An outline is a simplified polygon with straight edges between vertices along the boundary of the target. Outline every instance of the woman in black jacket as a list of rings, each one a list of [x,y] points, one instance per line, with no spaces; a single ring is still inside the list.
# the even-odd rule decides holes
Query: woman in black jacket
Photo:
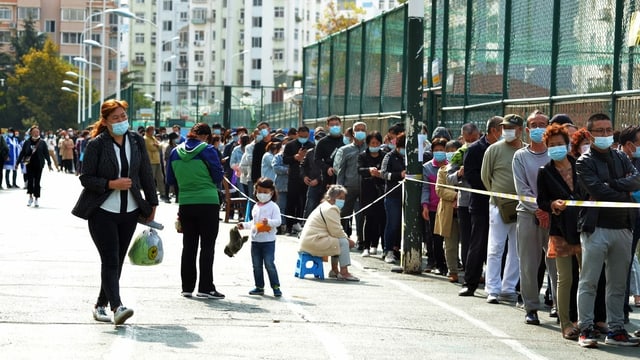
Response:
[[[120,297],[119,281],[125,256],[139,218],[143,223],[153,221],[158,200],[149,158],[143,138],[137,133],[130,131],[126,111],[128,104],[124,101],[110,99],[104,102],[101,108],[100,120],[94,124],[91,139],[86,146],[83,164],[83,173],[80,180],[84,188],[72,212],[75,215],[88,220],[89,231],[101,257],[101,283],[99,295],[93,313],[94,319],[98,321],[110,322],[111,318],[107,315],[106,308],[108,304],[114,313],[113,321],[115,325],[120,325],[133,315],[133,310],[123,306]],[[140,193],[144,191],[144,199]]]
[[[34,125],[29,132],[30,138],[24,141],[22,148],[17,160],[15,168],[17,168],[19,164],[24,162],[26,169],[26,175],[27,191],[29,198],[27,206],[39,207],[38,200],[41,194],[41,188],[40,183],[43,169],[46,160],[50,172],[52,170],[51,161],[46,143],[40,137],[40,131],[38,127]]]
[[[366,138],[367,149],[358,155],[358,170],[361,177],[360,186],[360,208],[364,208],[370,204],[372,205],[363,211],[364,226],[363,233],[363,249],[362,256],[376,255],[380,237],[383,238],[386,220],[384,205],[382,200],[372,203],[384,194],[384,188],[385,182],[382,177],[382,161],[385,155],[381,148],[382,142],[382,137],[380,133],[376,131],[371,131]]]
[[[402,187],[395,188],[398,183],[404,179],[406,174],[405,161],[405,134],[401,133],[396,138],[396,146],[394,150],[386,154],[382,162],[382,176],[385,181],[385,198],[384,203],[386,214],[386,224],[384,234],[384,240],[385,262],[390,263],[394,263],[399,252],[401,241],[402,201]]]

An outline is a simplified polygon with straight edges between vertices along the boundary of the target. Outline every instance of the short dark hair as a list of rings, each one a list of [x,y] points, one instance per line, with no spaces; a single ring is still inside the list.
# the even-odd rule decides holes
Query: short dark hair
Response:
[[[297,132],[308,132],[306,133],[310,132],[310,129],[306,126],[300,126],[297,130]]]
[[[406,136],[404,132],[402,132],[398,134],[396,138],[396,147],[406,148],[405,147],[407,146],[405,144],[406,140]]]
[[[371,140],[376,139],[381,143],[382,143],[382,136],[380,133],[380,132],[374,130],[374,131],[369,132],[369,133],[366,138],[365,141],[366,144],[369,144]]]
[[[215,123],[211,125],[211,128],[215,128],[220,129],[222,128],[222,125],[219,123]]]
[[[258,128],[263,125],[265,125],[270,128],[270,127],[269,123],[265,121],[261,121],[261,122],[257,124],[256,128]]]
[[[187,138],[193,139],[200,135],[206,135],[210,136],[212,132],[211,133],[211,128],[205,123],[196,123],[191,129],[187,135]]]
[[[593,123],[596,121],[601,121],[605,120],[607,121],[611,121],[610,117],[607,115],[603,113],[595,113],[588,118],[587,123],[587,130],[591,131],[593,127]]]
[[[622,130],[620,134],[619,141],[620,145],[623,145],[630,141],[630,142],[634,143],[637,137],[637,133],[640,132],[640,126],[628,126]]]
[[[335,120],[339,120],[337,121],[342,122],[341,118],[337,115],[331,115],[329,116],[328,116],[326,121],[327,125],[330,121]]]
[[[479,130],[476,124],[472,123],[467,123],[462,126],[461,131],[463,134],[470,135],[474,134],[475,132],[479,132]]]
[[[256,182],[254,186],[254,194],[258,193],[257,192],[257,188],[260,187],[264,188],[269,189],[273,192],[272,198],[271,199],[274,203],[277,202],[278,193],[273,180],[267,177],[260,177]]]

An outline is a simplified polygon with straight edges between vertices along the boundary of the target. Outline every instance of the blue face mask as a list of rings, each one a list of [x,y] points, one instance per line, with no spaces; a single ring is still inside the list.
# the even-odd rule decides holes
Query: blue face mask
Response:
[[[456,152],[447,152],[446,154],[446,158],[449,163],[452,159],[455,153]]]
[[[350,144],[351,143],[351,139],[349,137],[345,136],[343,136],[343,144],[346,145]]]
[[[362,131],[356,131],[354,134],[355,139],[359,141],[362,141],[366,139],[366,132]]]
[[[264,128],[260,130],[260,134],[261,134],[263,138],[267,136],[269,134],[269,130],[266,128]]]
[[[307,143],[308,139],[309,138],[303,137],[298,137],[297,139],[300,144],[304,144]]]
[[[545,133],[546,129],[544,128],[532,128],[534,129],[530,129],[529,134],[531,140],[536,143],[541,143],[543,138],[543,134]]]
[[[389,142],[388,147],[391,151],[395,150],[396,146],[393,144],[390,143]]]
[[[330,135],[335,136],[336,136],[342,133],[341,126],[339,125],[334,125],[329,128]]]
[[[548,148],[548,156],[555,161],[559,161],[565,158],[568,152],[567,146],[565,145],[560,145],[556,146],[553,146]]]
[[[259,135],[261,134],[257,135],[255,139],[257,143],[258,142],[261,142],[263,138],[263,135]]]
[[[433,152],[434,160],[438,162],[443,162],[445,159],[446,161],[446,153],[443,151],[435,151]]]
[[[215,135],[219,135],[221,134],[221,130],[219,129],[213,129],[213,134]]]
[[[613,143],[613,136],[611,135],[612,136],[602,137],[596,137],[594,138],[594,142],[593,144],[600,149],[603,150],[610,148]]]
[[[404,148],[400,148],[398,151],[400,155],[405,156],[406,156],[406,149]]]
[[[336,199],[335,201],[335,205],[340,209],[342,209],[344,207],[345,201],[344,199]]]
[[[238,136],[233,136],[232,139],[233,142],[238,142]]]
[[[129,128],[129,124],[127,120],[120,122],[111,125],[112,130],[113,134],[118,136],[123,135],[127,132]]]
[[[374,153],[378,153],[380,149],[379,147],[371,147],[371,146],[367,149],[369,149],[369,152]]]
[[[635,151],[632,155],[633,158],[640,158],[640,146],[636,146],[636,150]]]

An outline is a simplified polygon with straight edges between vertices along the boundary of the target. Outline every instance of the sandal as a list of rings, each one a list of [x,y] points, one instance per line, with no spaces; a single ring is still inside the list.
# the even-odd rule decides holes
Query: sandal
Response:
[[[571,340],[574,341],[578,340],[580,334],[580,330],[574,327],[570,327],[572,328],[568,328],[563,331],[563,338],[567,340]]]
[[[634,297],[634,303],[635,307],[640,307],[640,295],[636,295],[632,296]]]
[[[349,281],[353,281],[355,282],[360,281],[359,278],[356,277],[350,274],[344,275],[340,273],[337,274],[337,278],[338,280]]]
[[[328,277],[331,278],[337,278],[337,274],[339,274],[334,271],[335,270],[330,270],[329,274],[328,272]]]

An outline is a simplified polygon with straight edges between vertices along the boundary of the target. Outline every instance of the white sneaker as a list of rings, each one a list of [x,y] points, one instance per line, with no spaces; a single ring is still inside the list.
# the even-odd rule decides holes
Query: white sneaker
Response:
[[[34,203],[34,207],[37,207],[35,208],[39,207],[38,200],[39,199],[35,198]]]
[[[33,197],[29,197],[28,203],[27,206],[31,206],[33,203],[34,199]]]
[[[395,263],[396,259],[394,255],[393,251],[388,251],[385,257],[385,262],[388,263]]]
[[[377,248],[375,248],[371,247],[369,251],[369,254],[372,255],[377,255]]]
[[[369,250],[365,249],[365,251],[364,249],[361,255],[363,257],[369,257],[370,255]]]
[[[105,322],[111,322],[111,318],[110,317],[107,313],[106,308],[102,306],[98,306],[93,309],[93,316],[96,321]]]
[[[292,225],[292,230],[296,232],[301,232],[302,230],[302,228],[300,224],[298,223],[294,223],[296,224]]]
[[[114,313],[114,323],[115,325],[119,325],[124,324],[124,322],[134,314],[134,310],[126,308],[126,307],[122,305],[118,307]]]

